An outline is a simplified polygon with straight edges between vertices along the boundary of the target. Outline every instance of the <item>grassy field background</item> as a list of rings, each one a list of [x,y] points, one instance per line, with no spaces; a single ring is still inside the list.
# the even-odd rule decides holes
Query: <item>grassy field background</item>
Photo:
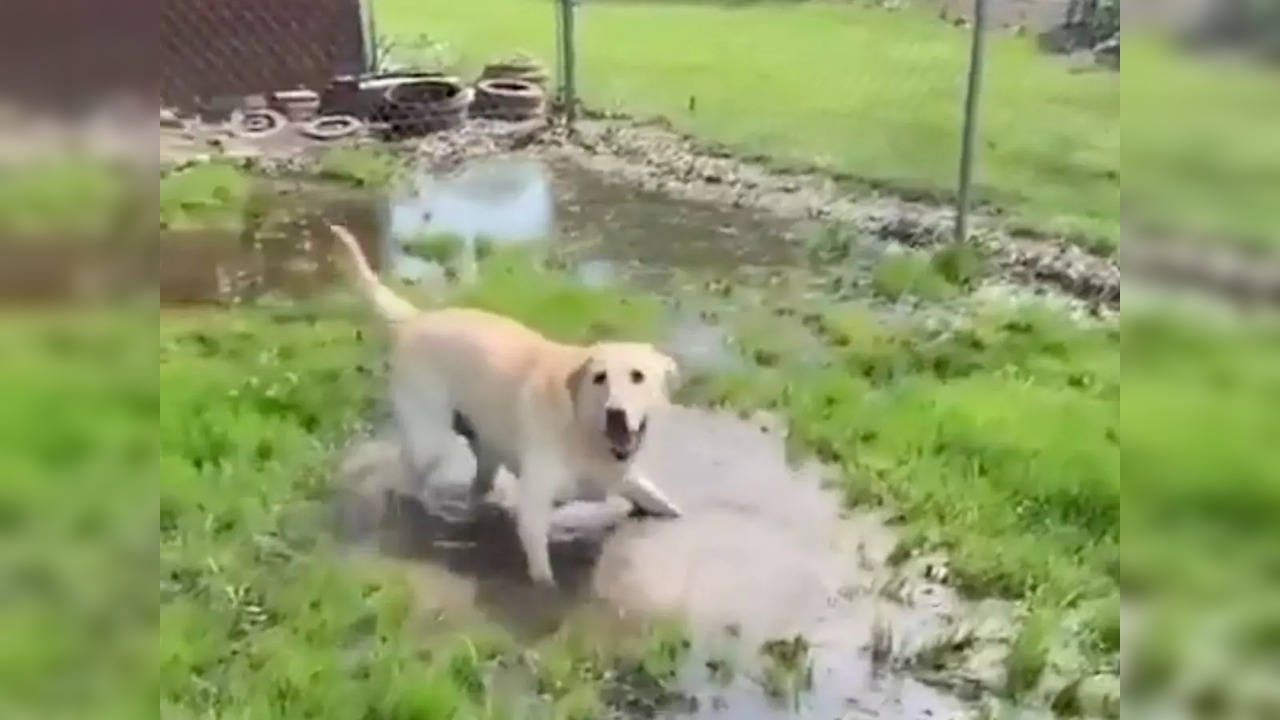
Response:
[[[955,188],[969,34],[923,11],[888,12],[839,3],[657,3],[604,2],[583,4],[579,31],[581,92],[589,106],[647,114],[658,113],[704,138],[773,157],[782,164],[814,165],[879,183],[946,195]],[[999,34],[992,37],[982,118],[979,183],[983,197],[1007,207],[1035,226],[1077,233],[1109,245],[1118,234],[1120,76],[1108,73],[1068,74],[1062,60],[1037,53],[1031,40]],[[464,4],[442,0],[376,0],[377,32],[406,39],[425,35],[448,46],[443,56],[473,71],[489,59],[519,50],[537,55],[554,68],[554,5],[543,0],[476,0]]]

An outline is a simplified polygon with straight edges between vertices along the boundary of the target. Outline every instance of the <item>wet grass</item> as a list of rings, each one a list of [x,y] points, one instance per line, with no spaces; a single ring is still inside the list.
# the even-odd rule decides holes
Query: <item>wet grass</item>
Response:
[[[170,172],[159,180],[159,213],[161,226],[170,229],[209,228],[234,229],[241,225],[250,192],[251,178],[247,172],[230,162],[210,161]]]
[[[405,252],[416,257],[442,264],[448,264],[454,262],[468,247],[467,239],[452,233],[439,233],[407,239],[403,243]]]
[[[71,159],[0,165],[0,236],[9,234],[56,233],[69,235],[98,233],[107,228],[114,218],[122,199],[122,183],[117,174],[105,164]]]
[[[705,378],[692,389],[693,396],[742,408],[766,407],[782,413],[790,421],[792,446],[842,468],[849,503],[889,507],[900,525],[899,559],[919,550],[943,549],[950,558],[952,581],[968,594],[1027,600],[1039,622],[1028,624],[1008,662],[1009,690],[1019,695],[1034,687],[1050,655],[1067,646],[1094,667],[1110,667],[1117,649],[1112,631],[1118,627],[1120,492],[1119,400],[1120,336],[1117,328],[1080,326],[1048,308],[987,310],[958,325],[879,317],[853,303],[798,310],[799,319],[822,340],[826,355],[788,343],[773,343],[797,318],[756,313],[741,322],[750,332],[738,335],[744,358],[756,360],[744,371]],[[1068,637],[1059,631],[1085,605],[1091,613]],[[758,363],[760,347],[768,351],[770,363]]]
[[[338,448],[363,431],[378,402],[383,347],[375,325],[349,301],[334,299],[322,304],[161,315],[159,365],[140,340],[155,322],[123,334],[94,314],[69,327],[8,318],[0,379],[6,397],[3,508],[18,598],[4,618],[5,662],[19,709],[94,703],[142,666],[157,667],[161,717],[230,716],[499,717],[522,701],[540,703],[560,717],[598,717],[606,707],[650,708],[673,700],[674,677],[688,647],[678,625],[660,624],[622,633],[575,620],[533,644],[468,613],[437,612],[395,566],[343,558],[328,530],[332,467]],[[961,326],[879,317],[851,303],[778,313],[748,302],[745,320],[726,313],[749,367],[691,379],[689,397],[783,413],[796,445],[840,467],[849,503],[891,507],[904,539],[897,556],[939,547],[950,555],[953,581],[972,594],[1023,598],[1032,611],[1008,661],[1008,690],[1031,695],[1065,639],[1086,654],[1085,672],[1112,669],[1119,646],[1119,587],[1144,596],[1175,588],[1218,600],[1225,588],[1251,599],[1277,561],[1275,455],[1255,451],[1275,435],[1279,385],[1275,330],[1194,332],[1177,323],[1141,321],[1127,327],[1124,368],[1117,327],[1076,325],[1049,309],[987,310]],[[584,288],[520,255],[500,251],[482,262],[479,283],[461,292],[460,301],[507,314],[564,341],[661,336],[663,311],[651,297]],[[133,625],[157,617],[137,593],[154,571],[159,579],[158,635],[145,652],[130,641]],[[1128,444],[1125,523],[1132,542],[1120,557],[1120,428]],[[78,664],[86,637],[102,637],[91,673]],[[1122,419],[1118,401],[1122,373],[1132,402]],[[821,353],[798,341],[801,329],[818,340]],[[141,559],[159,541],[159,566]],[[1248,636],[1255,648],[1268,636],[1261,630]],[[506,678],[519,677],[513,698]],[[44,559],[23,555],[45,547]]]
[[[556,717],[599,718],[607,703],[651,706],[670,700],[670,684],[688,646],[677,624],[660,623],[627,635],[612,631],[589,632],[572,619],[554,635],[528,645],[478,617],[432,611],[394,566],[344,559],[328,531],[331,474],[336,451],[362,432],[378,401],[384,348],[374,325],[348,303],[329,301],[310,310],[167,313],[161,316],[160,405],[160,680],[162,717],[249,715],[267,717],[503,717],[539,706]],[[481,280],[461,301],[525,319],[556,320],[535,324],[564,339],[651,332],[656,312],[644,301],[570,287],[551,273],[531,269],[523,256],[487,260]],[[513,675],[519,679],[519,692],[503,694]]]
[[[897,300],[907,295],[928,301],[939,301],[951,296],[956,292],[956,288],[938,271],[926,256],[911,251],[886,257],[880,261],[872,276],[872,286],[876,294],[890,300]]]
[[[728,144],[745,154],[766,154],[782,166],[817,167],[919,195],[947,198],[953,194],[959,150],[961,105],[970,34],[913,8],[892,12],[845,3],[687,3],[627,2],[582,5],[578,25],[579,88],[589,107],[624,110],[640,116],[660,114],[705,140]],[[1105,248],[1113,247],[1119,232],[1120,75],[1111,73],[1069,73],[1061,59],[1039,54],[1032,39],[995,35],[991,39],[982,118],[978,181],[980,195],[1013,211],[1020,221]],[[378,28],[406,38],[425,32],[460,58],[466,73],[516,49],[529,51],[553,69],[555,33],[553,7],[529,0],[484,0],[468,3],[377,0]],[[1253,130],[1266,128],[1265,116],[1256,116]]]
[[[317,173],[322,179],[331,180],[361,188],[385,188],[393,181],[399,168],[393,156],[384,150],[367,146],[360,147],[342,147],[329,149],[320,156],[316,168]]]
[[[1210,240],[1224,237],[1246,246],[1275,249],[1280,243],[1274,198],[1280,196],[1280,137],[1259,123],[1280,113],[1280,96],[1259,89],[1274,86],[1279,78],[1274,67],[1252,65],[1240,59],[1225,57],[1198,59],[1178,54],[1158,39],[1135,33],[1126,38],[1124,74],[1125,110],[1121,121],[1126,140],[1119,153],[1126,168],[1125,201],[1132,220],[1150,222],[1155,240],[1166,236]]]
[[[799,710],[801,695],[812,687],[813,682],[809,643],[801,634],[790,638],[778,638],[764,642],[760,648],[760,653],[765,657],[764,669],[760,682],[767,695],[776,701],[784,704],[794,712]]]
[[[790,370],[808,358],[787,357],[764,370],[775,378],[756,385],[727,377],[714,380],[712,394],[735,405],[743,388],[749,404],[764,402],[787,412],[797,438],[824,458],[846,467],[851,500],[887,504],[902,512],[906,542],[913,546],[942,545],[953,555],[958,582],[974,593],[1022,597],[1046,592],[1059,599],[1077,593],[1105,595],[1114,585],[1113,570],[1118,558],[1118,465],[1119,333],[1114,330],[1078,328],[1049,311],[993,312],[959,328],[928,330],[906,321],[896,328],[855,307],[824,309],[809,320],[833,351],[834,362],[817,372]]]

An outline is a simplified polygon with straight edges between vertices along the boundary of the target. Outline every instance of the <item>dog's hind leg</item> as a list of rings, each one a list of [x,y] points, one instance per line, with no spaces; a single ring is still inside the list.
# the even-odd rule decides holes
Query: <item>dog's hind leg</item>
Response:
[[[554,463],[521,461],[522,473],[518,481],[518,496],[515,509],[518,536],[525,552],[530,578],[538,584],[555,585],[551,567],[548,543],[555,490],[563,480],[562,473]]]
[[[410,464],[417,475],[416,481],[421,485],[449,459],[456,450],[458,440],[452,426],[453,412],[449,399],[442,386],[425,378],[402,375],[393,378],[391,386],[392,404],[403,441],[403,447]]]
[[[492,490],[497,472],[501,464],[496,453],[481,441],[474,427],[468,419],[456,410],[453,414],[453,430],[467,440],[476,462],[476,470],[471,486],[471,494],[473,503],[481,501]]]
[[[501,464],[493,451],[487,448],[480,442],[473,442],[472,447],[476,461],[476,474],[472,487],[472,496],[475,501],[482,500],[493,489],[496,476]]]
[[[672,501],[646,477],[634,468],[629,470],[619,490],[619,494],[630,501],[641,511],[654,515],[669,517],[679,517],[682,513],[676,504]]]

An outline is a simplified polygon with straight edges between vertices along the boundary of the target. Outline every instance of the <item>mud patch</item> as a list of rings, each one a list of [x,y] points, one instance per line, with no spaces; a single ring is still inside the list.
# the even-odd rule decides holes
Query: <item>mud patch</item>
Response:
[[[780,173],[672,131],[662,122],[645,124],[614,120],[581,121],[572,132],[559,131],[542,135],[539,145],[544,151],[646,190],[660,191],[671,196],[760,212],[784,220],[834,222],[848,225],[869,236],[913,247],[933,247],[951,239],[954,225],[953,208],[934,202],[904,199],[899,195],[872,191],[851,197],[836,176],[819,172]],[[973,240],[993,257],[1004,281],[1035,283],[1098,305],[1115,306],[1119,303],[1120,271],[1113,259],[1096,256],[1067,241],[1043,238],[1015,238],[1001,231],[996,217],[980,213],[975,218]]]
[[[377,195],[323,184],[264,180],[255,184],[248,199],[242,230],[198,229],[160,230],[155,247],[155,277],[162,302],[169,304],[223,303],[233,305],[277,295],[291,300],[318,296],[342,276],[331,257],[332,241],[325,223],[336,222],[350,226],[366,245],[365,250],[374,262],[380,262],[385,254],[379,243],[384,227],[382,199]]]
[[[629,518],[625,501],[567,503],[556,512],[551,559],[563,591],[547,595],[530,587],[509,515],[511,477],[504,474],[489,499],[463,520],[455,510],[466,503],[467,488],[418,484],[408,477],[395,442],[381,438],[356,446],[349,456],[340,482],[348,491],[340,507],[346,536],[409,562],[410,572],[435,579],[418,584],[434,604],[443,587],[453,602],[470,605],[524,633],[550,632],[573,610],[585,604],[603,604],[619,617],[676,615],[685,618],[693,632],[693,650],[679,677],[679,689],[694,699],[682,712],[697,717],[774,718],[797,712],[806,717],[961,717],[973,711],[972,701],[994,683],[1012,630],[1013,605],[968,604],[943,582],[945,563],[919,557],[894,568],[888,561],[896,542],[892,530],[874,513],[840,510],[839,494],[823,489],[820,467],[790,468],[776,423],[743,420],[726,413],[676,408],[656,421],[638,462],[686,511],[680,520]],[[951,689],[943,690],[921,681],[915,671],[928,669],[928,678]],[[926,662],[942,651],[952,654],[946,663]],[[413,499],[393,491],[397,487],[414,488]],[[785,642],[795,653],[772,652]]]

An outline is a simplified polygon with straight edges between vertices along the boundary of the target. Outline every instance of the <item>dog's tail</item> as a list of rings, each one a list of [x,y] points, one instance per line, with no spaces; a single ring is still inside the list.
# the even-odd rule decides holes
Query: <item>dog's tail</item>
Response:
[[[348,229],[340,225],[329,225],[334,235],[346,249],[351,258],[351,263],[355,278],[364,294],[374,305],[380,315],[386,320],[394,323],[410,320],[419,314],[419,309],[397,294],[381,282],[369,264],[363,251],[355,238]]]

